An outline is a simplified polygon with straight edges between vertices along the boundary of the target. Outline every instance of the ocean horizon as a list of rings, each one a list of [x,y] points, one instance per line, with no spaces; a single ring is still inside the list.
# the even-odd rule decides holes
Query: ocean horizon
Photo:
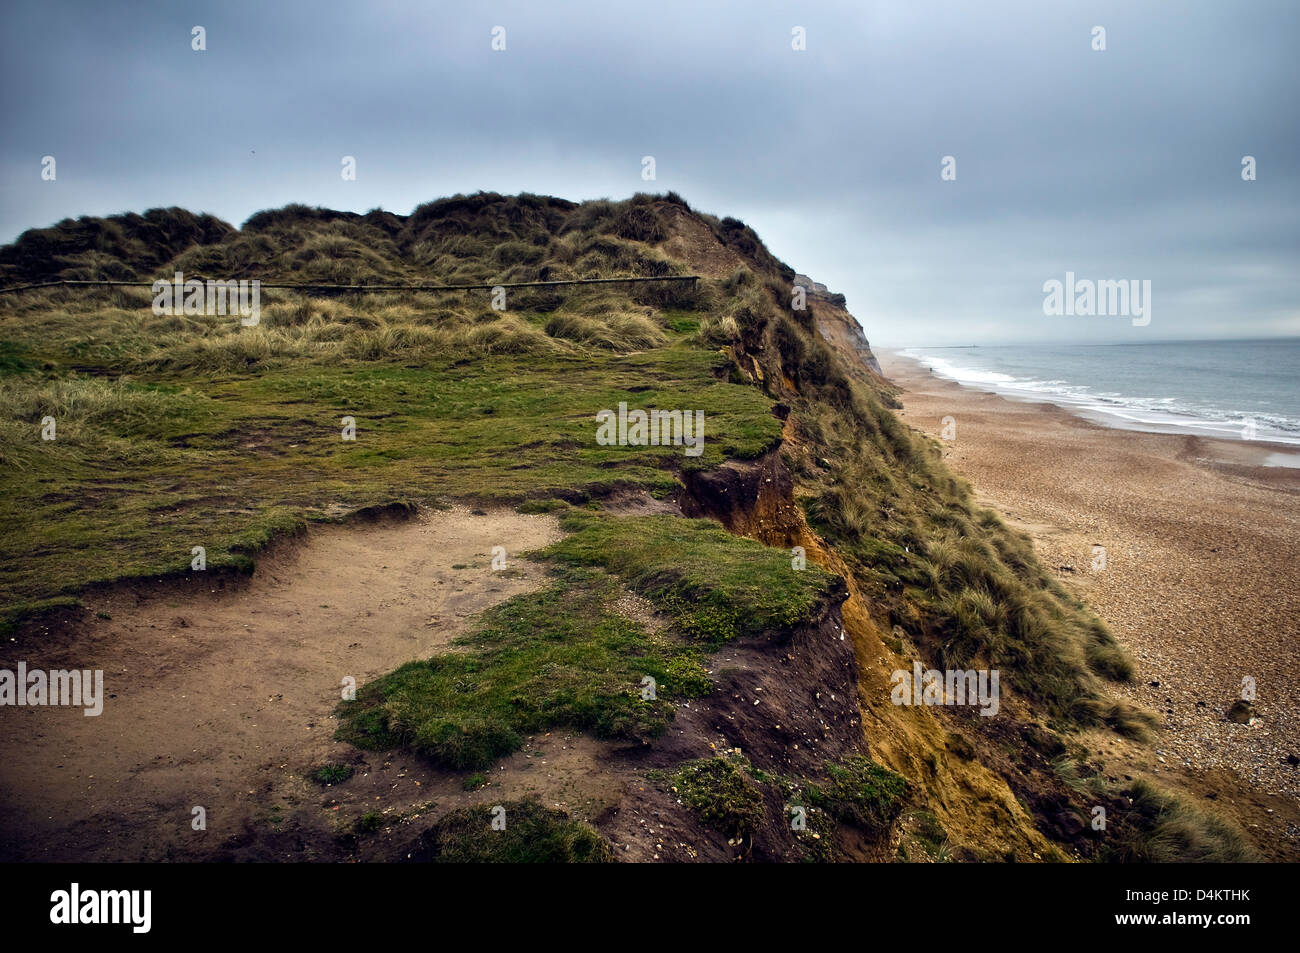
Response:
[[[1044,400],[1072,410],[1099,423],[1119,428],[1300,445],[1300,338],[1128,343],[1124,344],[1010,345],[899,348],[897,352],[930,368],[936,375],[1012,398]]]

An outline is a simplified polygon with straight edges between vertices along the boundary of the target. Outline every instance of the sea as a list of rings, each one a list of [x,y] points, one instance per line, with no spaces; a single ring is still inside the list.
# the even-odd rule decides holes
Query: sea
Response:
[[[1014,399],[1050,401],[1103,424],[1130,429],[1194,434],[1207,437],[1300,445],[1300,338],[1261,340],[1170,342],[1107,345],[983,346],[902,349],[901,353],[931,368],[934,374]],[[1281,452],[1267,462],[1284,466],[1300,466],[1300,455]]]

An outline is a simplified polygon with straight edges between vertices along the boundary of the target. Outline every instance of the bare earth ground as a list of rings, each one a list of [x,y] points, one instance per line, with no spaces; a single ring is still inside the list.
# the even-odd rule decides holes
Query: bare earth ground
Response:
[[[842,632],[833,612],[778,646],[759,640],[726,646],[713,660],[717,689],[709,698],[681,702],[669,732],[657,742],[604,741],[560,729],[526,738],[520,750],[481,772],[443,770],[405,752],[367,752],[333,740],[342,678],[352,675],[359,685],[410,660],[457,649],[452,642],[483,609],[545,584],[544,569],[519,556],[559,538],[555,517],[459,508],[322,527],[262,554],[252,578],[192,573],[183,579],[112,588],[83,596],[87,608],[0,645],[0,667],[104,669],[107,698],[101,716],[87,719],[79,708],[5,708],[0,711],[0,860],[401,860],[421,849],[421,837],[438,818],[459,807],[486,807],[531,796],[599,828],[622,861],[732,861],[752,854],[754,846],[701,827],[686,805],[649,771],[673,769],[687,759],[743,749],[797,773],[852,746],[859,724]],[[623,589],[607,607],[656,631],[668,623],[643,599]],[[804,855],[798,840],[773,836],[762,857],[786,861]],[[350,764],[352,777],[325,787],[312,777],[325,764]],[[666,504],[641,496],[615,505],[624,512],[661,512]],[[508,551],[505,572],[491,569],[492,547]],[[848,856],[864,857],[877,847],[848,841]],[[780,803],[767,805],[776,830],[785,831]],[[191,826],[193,808],[206,808],[206,830]]]
[[[1150,750],[1115,742],[1113,750],[1147,762],[1133,766],[1168,776],[1209,797],[1232,801],[1258,840],[1289,840],[1292,853],[1300,844],[1300,769],[1287,760],[1300,752],[1300,470],[1255,465],[1274,447],[1104,428],[1053,405],[1012,401],[937,378],[908,357],[880,352],[884,374],[904,389],[902,418],[912,426],[938,438],[945,415],[956,420],[956,440],[944,442],[944,459],[974,485],[979,500],[1031,535],[1041,556],[1061,580],[1091,604],[1135,657],[1137,680],[1120,693],[1162,715],[1164,729]],[[1250,726],[1226,721],[1226,711],[1241,695],[1243,676],[1256,680],[1258,721]],[[1093,571],[1094,546],[1105,547],[1105,569]]]
[[[165,859],[239,847],[252,827],[291,828],[294,809],[332,808],[330,793],[305,777],[329,762],[356,762],[360,779],[348,791],[405,810],[432,797],[420,778],[434,773],[398,758],[359,752],[332,739],[343,677],[352,676],[359,685],[408,661],[445,650],[473,613],[542,584],[543,571],[517,556],[559,538],[554,517],[455,509],[421,513],[417,519],[324,527],[263,557],[252,580],[200,588],[180,581],[86,595],[89,620],[81,631],[54,631],[0,648],[4,667],[104,669],[106,699],[102,716],[86,717],[79,708],[0,708],[0,856],[9,859]],[[594,741],[544,737],[504,764],[565,761]],[[207,832],[193,832],[190,819],[195,805],[207,809]],[[506,570],[491,570],[492,546],[506,547]]]
[[[544,546],[561,535],[555,517],[457,508],[320,528],[262,554],[252,579],[198,576],[86,594],[86,610],[67,624],[33,630],[0,648],[0,667],[104,669],[106,699],[102,716],[86,718],[78,708],[0,708],[0,859],[65,861],[248,860],[392,861],[409,857],[432,822],[452,810],[531,797],[600,828],[622,861],[735,860],[749,847],[700,828],[680,801],[650,782],[646,770],[733,749],[737,728],[724,696],[781,675],[767,653],[734,645],[717,657],[721,702],[683,702],[670,733],[656,745],[602,741],[563,729],[528,737],[520,750],[482,772],[443,770],[404,752],[365,752],[333,739],[342,678],[352,676],[359,685],[410,660],[449,650],[474,615],[508,598],[544,585],[544,570],[518,555]],[[667,624],[644,599],[624,590],[608,607],[655,630]],[[778,652],[794,671],[825,655],[814,639]],[[325,764],[350,764],[355,773],[343,783],[323,786],[311,778]],[[822,702],[801,703],[790,696],[819,723],[827,718]],[[507,550],[506,571],[491,570],[492,546]],[[763,696],[777,714],[790,699],[773,692]],[[206,808],[206,830],[193,830],[193,808]],[[379,823],[362,834],[356,823],[368,814]],[[802,719],[789,711],[779,719],[800,726]],[[747,697],[738,710],[753,719]],[[662,506],[641,501],[629,511]]]

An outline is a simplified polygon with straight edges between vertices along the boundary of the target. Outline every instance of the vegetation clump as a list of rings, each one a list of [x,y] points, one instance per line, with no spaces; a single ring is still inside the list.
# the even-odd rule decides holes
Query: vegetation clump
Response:
[[[1258,861],[1259,856],[1241,830],[1226,819],[1197,807],[1181,795],[1139,779],[1123,793],[1130,803],[1130,809],[1111,819],[1107,830],[1113,831],[1114,841],[1109,836],[1100,856],[1103,861],[1129,863],[1229,863]]]
[[[443,766],[456,769],[481,769],[518,749],[529,734],[564,726],[605,738],[650,739],[663,733],[676,708],[672,700],[695,697],[709,691],[713,683],[694,649],[671,633],[654,636],[636,623],[609,610],[608,603],[618,594],[617,582],[600,572],[574,570],[559,574],[551,587],[513,598],[486,612],[478,629],[459,641],[467,649],[409,663],[361,687],[355,700],[341,703],[339,737],[364,748],[380,749],[405,746]],[[648,676],[656,686],[652,698],[642,688]]]
[[[671,779],[673,790],[685,805],[691,808],[704,824],[734,839],[742,839],[752,834],[762,819],[763,802],[761,793],[748,777],[738,759],[714,757],[684,763]]]
[[[856,755],[826,765],[828,780],[807,782],[804,787],[808,805],[824,810],[836,820],[873,832],[884,831],[897,818],[906,800],[908,785],[903,777],[873,762],[866,756]]]
[[[351,778],[354,773],[354,768],[350,765],[332,763],[321,767],[313,775],[314,780],[319,784],[327,786],[341,783]]]
[[[546,809],[536,798],[458,809],[447,814],[424,834],[411,859],[418,862],[447,863],[603,863],[613,860],[610,846],[592,827],[569,818],[565,812]]]
[[[573,533],[547,550],[548,559],[573,566],[597,566],[619,575],[633,589],[673,616],[682,631],[701,642],[716,645],[734,638],[789,631],[792,627],[811,620],[831,589],[835,577],[812,564],[802,571],[792,571],[789,553],[731,534],[715,521],[667,516],[610,518],[576,512],[564,517],[561,526]]]

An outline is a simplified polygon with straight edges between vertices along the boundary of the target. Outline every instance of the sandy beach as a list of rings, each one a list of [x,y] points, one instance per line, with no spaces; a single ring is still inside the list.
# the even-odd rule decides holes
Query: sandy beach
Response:
[[[944,380],[902,354],[877,351],[886,376],[904,389],[902,418],[915,428],[940,438],[944,417],[953,417],[956,439],[943,441],[945,461],[974,485],[978,499],[1034,538],[1041,556],[1061,580],[1090,603],[1134,657],[1138,677],[1120,692],[1160,715],[1164,727],[1146,754],[1150,769],[1215,797],[1253,802],[1245,813],[1296,845],[1300,769],[1293,761],[1300,753],[1300,603],[1300,470],[1259,465],[1285,447],[1107,428],[1051,404],[1014,401]],[[1238,724],[1226,719],[1247,677],[1255,679],[1255,723]],[[1093,566],[1104,546],[1104,569]]]

